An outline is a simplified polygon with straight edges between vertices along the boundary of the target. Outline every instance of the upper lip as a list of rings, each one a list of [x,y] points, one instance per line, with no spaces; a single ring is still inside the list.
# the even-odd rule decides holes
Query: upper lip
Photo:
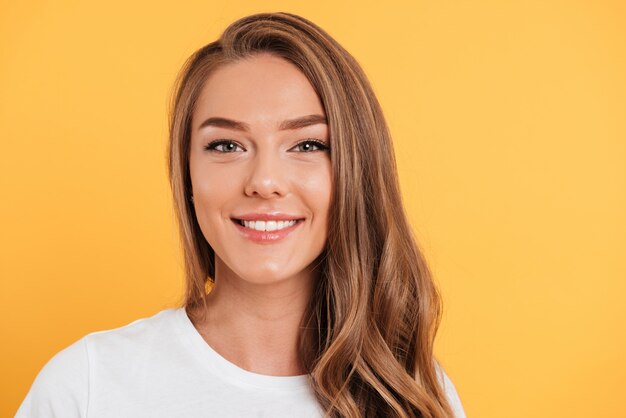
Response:
[[[256,220],[260,220],[269,221],[267,220],[284,221],[296,220],[305,219],[301,216],[278,212],[272,212],[270,213],[251,213],[233,216],[233,219],[244,220],[249,221]]]

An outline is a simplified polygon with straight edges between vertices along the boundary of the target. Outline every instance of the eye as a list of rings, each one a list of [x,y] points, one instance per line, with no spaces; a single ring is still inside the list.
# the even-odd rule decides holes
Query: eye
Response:
[[[323,142],[318,140],[313,139],[309,139],[301,142],[297,144],[294,148],[299,148],[302,152],[325,151],[330,148]]]
[[[238,145],[236,142],[229,140],[215,140],[204,146],[204,149],[208,151],[212,151],[214,150],[223,153],[230,153],[235,152],[235,150]]]

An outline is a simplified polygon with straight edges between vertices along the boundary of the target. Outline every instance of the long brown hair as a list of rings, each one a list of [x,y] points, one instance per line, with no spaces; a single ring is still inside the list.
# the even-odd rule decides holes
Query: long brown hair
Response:
[[[327,246],[318,259],[321,274],[301,323],[300,353],[317,398],[329,417],[452,417],[453,413],[439,379],[433,345],[442,313],[442,301],[429,269],[412,233],[402,202],[392,141],[379,103],[366,76],[357,61],[325,31],[315,24],[297,15],[282,12],[257,14],[241,18],[227,27],[219,39],[197,50],[185,63],[175,83],[170,108],[168,160],[169,176],[184,255],[186,287],[183,305],[190,310],[205,303],[206,286],[214,282],[214,252],[203,236],[190,201],[189,149],[191,121],[196,101],[208,75],[219,66],[259,53],[272,53],[296,65],[306,76],[321,99],[329,124],[333,190],[329,218]]]

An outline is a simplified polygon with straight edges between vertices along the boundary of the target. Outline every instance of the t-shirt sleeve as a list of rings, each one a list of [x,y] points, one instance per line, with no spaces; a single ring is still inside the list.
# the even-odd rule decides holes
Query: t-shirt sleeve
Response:
[[[31,385],[30,389],[16,413],[15,418],[85,418],[87,413],[89,368],[86,337],[84,337],[54,355],[42,368]]]
[[[465,412],[459,396],[455,386],[443,368],[436,362],[436,367],[440,373],[439,378],[441,382],[443,378],[443,387],[447,396],[447,398],[451,406],[454,413],[454,418],[466,418]]]

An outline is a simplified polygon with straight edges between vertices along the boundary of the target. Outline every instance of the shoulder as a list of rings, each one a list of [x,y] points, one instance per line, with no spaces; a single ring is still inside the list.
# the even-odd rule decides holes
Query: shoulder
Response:
[[[85,342],[89,356],[93,378],[101,382],[124,382],[130,372],[136,369],[137,365],[143,362],[147,356],[154,360],[159,353],[168,356],[171,351],[171,346],[177,340],[176,335],[178,331],[177,322],[178,308],[172,308],[163,310],[151,316],[138,319],[124,326],[108,330],[93,332],[85,337]]]
[[[153,342],[154,338],[166,336],[171,330],[173,320],[176,314],[177,308],[165,309],[151,316],[138,319],[123,326],[117,328],[93,332],[85,336],[86,343],[91,359],[95,358],[98,354],[106,352],[112,354],[118,351],[123,351],[125,355],[131,354],[135,351],[141,351],[142,347]]]
[[[463,406],[460,398],[455,386],[452,381],[439,362],[435,361],[435,367],[437,371],[439,380],[447,396],[449,402],[451,406],[454,413],[454,418],[466,418]]]
[[[17,412],[16,418],[45,417],[63,416],[68,417],[82,417],[86,416],[88,393],[88,371],[89,367],[85,336],[54,355],[42,368],[33,382],[30,389]]]
[[[84,336],[55,354],[39,371],[17,412],[16,418],[45,417],[86,417],[90,390],[93,385],[94,374],[99,371],[103,371],[109,366],[117,368],[131,361],[133,357],[140,355],[144,347],[152,343],[156,335],[166,336],[170,334],[162,328],[167,327],[175,313],[176,308],[161,311],[150,317],[138,319],[126,325],[112,329],[93,332]]]

